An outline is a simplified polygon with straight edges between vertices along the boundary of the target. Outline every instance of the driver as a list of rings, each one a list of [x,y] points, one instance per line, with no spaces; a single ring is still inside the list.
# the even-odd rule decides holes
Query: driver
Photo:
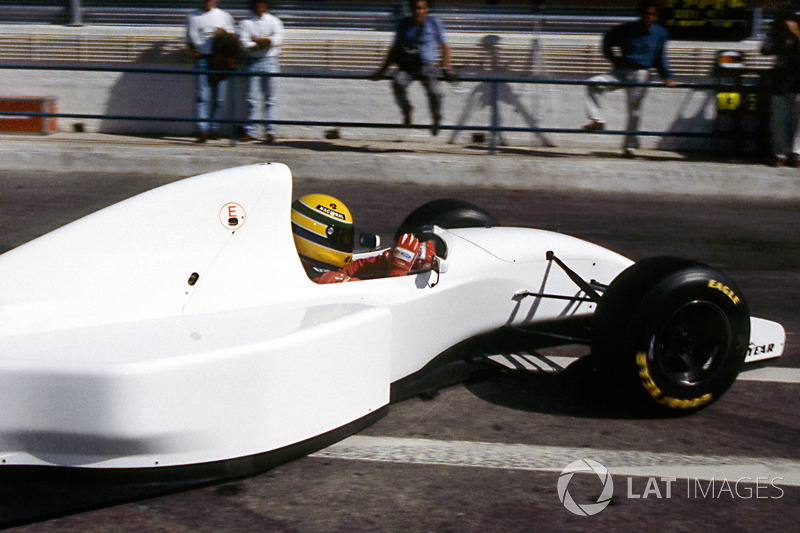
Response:
[[[291,217],[294,240],[301,260],[310,278],[317,283],[330,283],[406,275],[409,271],[431,267],[436,248],[431,240],[422,243],[411,233],[402,234],[393,247],[380,254],[353,261],[353,218],[344,203],[331,196],[323,194],[312,194],[301,197],[292,204]]]

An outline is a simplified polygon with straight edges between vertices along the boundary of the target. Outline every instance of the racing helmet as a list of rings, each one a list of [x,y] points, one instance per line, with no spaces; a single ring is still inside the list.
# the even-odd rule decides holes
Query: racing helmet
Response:
[[[326,268],[340,268],[345,266],[352,260],[354,228],[352,216],[344,203],[333,197],[325,194],[311,194],[302,197],[292,203],[291,220],[294,241],[301,259],[315,266]]]

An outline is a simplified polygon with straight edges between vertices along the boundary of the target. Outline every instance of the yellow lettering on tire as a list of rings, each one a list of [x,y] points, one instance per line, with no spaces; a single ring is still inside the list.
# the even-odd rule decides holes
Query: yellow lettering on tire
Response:
[[[713,398],[712,393],[707,393],[699,397],[691,399],[679,399],[667,396],[662,392],[653,380],[650,374],[647,364],[647,356],[645,352],[641,351],[636,354],[636,361],[639,376],[645,389],[654,400],[659,403],[673,409],[690,409],[699,407],[709,403]]]
[[[734,305],[738,305],[741,300],[739,296],[734,293],[734,291],[727,286],[715,280],[709,280],[708,287],[716,289],[720,291],[724,294],[730,298]]]

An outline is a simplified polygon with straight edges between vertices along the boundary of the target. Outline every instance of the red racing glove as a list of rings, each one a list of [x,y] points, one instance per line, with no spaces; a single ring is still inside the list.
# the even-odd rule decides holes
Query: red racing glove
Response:
[[[412,267],[420,249],[420,241],[411,233],[404,233],[397,241],[391,251],[389,259],[389,265],[387,275],[388,277],[406,275]]]
[[[420,248],[413,266],[413,270],[430,269],[434,256],[436,255],[435,243],[429,240],[421,243]]]
[[[319,284],[323,284],[338,283],[350,281],[354,279],[344,273],[340,271],[329,271],[331,272],[326,272],[317,278],[312,280]]]

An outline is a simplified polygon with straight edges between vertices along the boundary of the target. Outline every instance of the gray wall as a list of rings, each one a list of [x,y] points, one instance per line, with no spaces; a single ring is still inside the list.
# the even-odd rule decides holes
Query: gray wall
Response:
[[[191,75],[89,72],[5,70],[0,78],[0,96],[55,96],[58,113],[171,116],[192,117],[193,107],[193,81]],[[389,81],[284,78],[278,80],[278,119],[297,120],[400,123],[401,118],[392,96]],[[584,102],[585,87],[578,85],[537,85],[510,83],[499,87],[501,126],[522,126],[535,124],[541,127],[576,128],[585,123]],[[714,131],[716,102],[712,92],[658,87],[649,89],[641,129],[652,131]],[[445,84],[444,124],[488,125],[490,121],[489,84],[460,81]],[[82,123],[85,130],[109,133],[178,136],[192,135],[192,123],[59,118],[59,130],[71,131],[76,123]],[[565,147],[618,148],[622,138],[613,135],[549,134],[545,136],[515,132],[502,134],[506,143],[512,145],[539,145],[548,143]],[[340,128],[341,137],[357,139],[453,141],[453,132],[444,131],[434,138],[426,129],[388,129]],[[709,149],[709,142],[694,138],[642,137],[642,148],[683,149]],[[615,91],[606,98],[608,129],[623,129],[625,121],[625,91]],[[278,133],[282,138],[321,139],[326,127],[279,126]],[[429,116],[424,89],[415,83],[410,91],[415,108],[415,124],[428,124]],[[246,108],[243,79],[238,79],[237,116],[244,116]],[[464,131],[455,135],[454,143],[472,144],[472,132]]]

